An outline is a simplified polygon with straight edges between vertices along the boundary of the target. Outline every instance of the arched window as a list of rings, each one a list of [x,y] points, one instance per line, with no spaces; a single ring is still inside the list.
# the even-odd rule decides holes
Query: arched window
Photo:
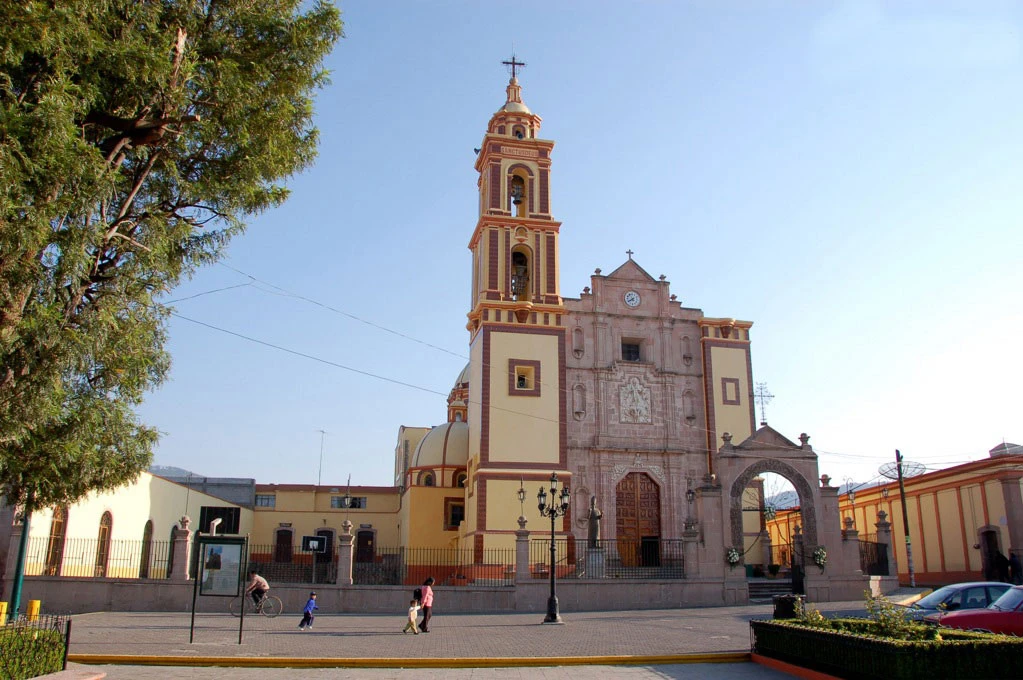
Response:
[[[139,578],[149,578],[150,568],[150,562],[152,554],[152,546],[153,524],[152,520],[148,520],[144,527],[141,550],[139,570]]]
[[[45,574],[49,576],[59,576],[61,572],[61,566],[66,537],[66,530],[69,510],[65,507],[54,509],[47,549]]]
[[[517,249],[512,252],[511,263],[511,291],[512,295],[515,300],[529,299],[529,284],[530,280],[529,273],[529,258],[526,252],[521,249]]]
[[[459,488],[464,488],[466,484],[467,479],[467,475],[464,473],[459,473],[456,477],[456,481],[455,486]]]
[[[526,192],[526,183],[524,178],[516,174],[511,177],[509,190],[510,198],[509,210],[513,217],[525,217],[527,201]]]
[[[289,563],[292,561],[293,544],[293,533],[292,529],[282,528],[276,530],[274,553],[274,562]]]
[[[107,576],[108,566],[110,552],[112,525],[112,516],[110,512],[106,510],[101,517],[98,534],[94,572],[94,576],[99,577],[103,577]]]
[[[166,577],[169,578],[173,572],[174,560],[174,542],[176,531],[176,525],[172,525],[170,532],[168,545],[169,545],[167,558],[166,571]]]
[[[423,478],[423,485],[429,487],[435,486],[435,479],[433,473],[427,473]]]

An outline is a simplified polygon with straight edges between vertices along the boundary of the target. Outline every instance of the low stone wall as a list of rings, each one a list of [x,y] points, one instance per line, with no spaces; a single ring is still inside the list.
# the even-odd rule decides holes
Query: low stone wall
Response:
[[[27,577],[24,582],[23,601],[41,599],[43,612],[76,614],[101,611],[192,611],[193,582],[173,582],[165,580],[48,577]],[[689,579],[685,580],[567,580],[556,583],[559,606],[566,611],[628,610],[660,608],[719,606],[726,604],[722,584],[718,581]],[[406,611],[412,595],[413,586],[272,585],[271,593],[281,599],[285,613],[300,612],[311,590],[316,590],[321,613],[400,613]],[[435,586],[436,606],[447,612],[545,612],[549,593],[549,582],[544,580],[519,581],[515,586],[471,587]],[[196,611],[206,613],[227,613],[229,598],[202,596],[196,599]]]

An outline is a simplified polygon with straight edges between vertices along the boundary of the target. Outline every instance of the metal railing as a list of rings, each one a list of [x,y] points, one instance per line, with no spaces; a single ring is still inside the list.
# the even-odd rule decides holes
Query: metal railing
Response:
[[[859,540],[860,569],[865,575],[885,576],[889,576],[888,548],[888,544],[871,541],[867,541]]]
[[[555,573],[557,578],[628,579],[685,579],[683,540],[679,539],[648,539],[644,540],[616,539],[600,540],[596,547],[590,547],[586,542],[567,538],[555,540]],[[550,539],[531,539],[529,553],[529,568],[532,578],[550,578]]]
[[[419,585],[432,575],[437,585],[468,587],[499,586],[512,586],[515,581],[515,549],[485,549],[478,555],[474,549],[398,548],[377,548],[371,560],[357,558],[353,564],[353,583],[358,584],[407,585]]]
[[[353,583],[359,585],[420,585],[431,575],[437,584],[468,587],[513,585],[515,580],[515,549],[486,549],[478,557],[473,549],[376,547],[371,554],[356,554],[352,566]],[[250,547],[250,565],[272,583],[337,583],[339,556],[338,550],[328,554],[315,554],[301,551],[296,547],[289,551],[278,546],[254,545]]]
[[[27,678],[60,671],[66,669],[68,644],[70,638],[71,622],[70,616],[41,615],[31,620],[21,616],[17,621],[0,627],[0,678]]]
[[[170,541],[112,540],[103,543],[97,539],[67,538],[61,542],[52,542],[48,536],[29,537],[26,551],[25,576],[36,576],[139,578],[166,579],[168,575],[172,545]]]

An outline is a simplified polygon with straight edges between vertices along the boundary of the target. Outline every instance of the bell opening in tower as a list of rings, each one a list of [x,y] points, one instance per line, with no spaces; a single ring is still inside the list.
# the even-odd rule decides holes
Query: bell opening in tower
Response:
[[[517,301],[529,298],[529,261],[527,255],[519,250],[512,252],[512,262],[511,291],[513,299]]]

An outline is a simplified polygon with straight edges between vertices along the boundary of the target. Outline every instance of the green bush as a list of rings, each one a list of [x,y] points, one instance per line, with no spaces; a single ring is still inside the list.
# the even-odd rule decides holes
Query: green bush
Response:
[[[0,629],[0,676],[7,680],[22,680],[60,671],[63,667],[64,647],[65,639],[63,633],[54,629],[39,628],[29,625],[13,624]]]

